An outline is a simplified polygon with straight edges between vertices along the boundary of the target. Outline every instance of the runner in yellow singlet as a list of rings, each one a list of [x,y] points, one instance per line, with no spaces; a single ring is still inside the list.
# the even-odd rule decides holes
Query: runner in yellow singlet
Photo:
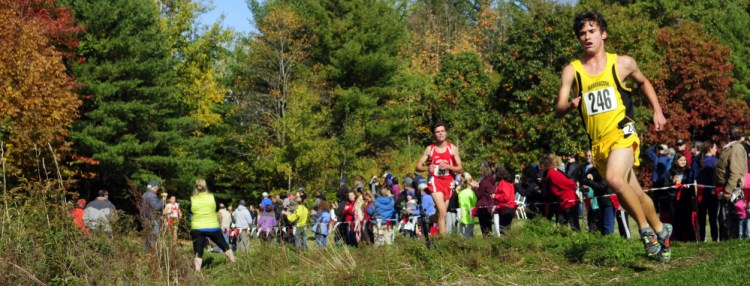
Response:
[[[605,40],[608,36],[607,24],[602,15],[596,12],[585,12],[576,16],[573,27],[575,35],[584,50],[581,58],[572,62],[563,69],[561,86],[556,103],[556,115],[562,116],[576,108],[579,112],[591,142],[594,164],[617,195],[626,210],[636,221],[640,229],[641,237],[649,257],[657,257],[659,261],[668,262],[672,258],[669,244],[672,228],[670,224],[662,224],[655,212],[653,202],[643,191],[633,171],[633,166],[639,166],[638,158],[640,141],[635,129],[631,90],[625,84],[625,78],[631,78],[639,85],[654,111],[653,120],[655,130],[659,131],[663,129],[666,122],[652,84],[639,69],[635,60],[628,56],[605,53]],[[568,100],[572,92],[574,99]]]

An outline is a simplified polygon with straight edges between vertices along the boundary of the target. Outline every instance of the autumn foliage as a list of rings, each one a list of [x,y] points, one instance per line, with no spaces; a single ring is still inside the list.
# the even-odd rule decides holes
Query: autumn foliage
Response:
[[[731,74],[733,67],[730,61],[731,52],[728,47],[721,45],[716,38],[709,35],[701,25],[689,21],[673,27],[663,29],[659,34],[657,39],[659,46],[665,51],[660,73],[664,76],[654,81],[660,103],[671,127],[666,132],[647,132],[649,142],[674,144],[677,139],[724,139],[722,136],[731,124],[748,125],[750,118],[742,115],[748,114],[748,105],[741,101],[731,102],[727,98],[732,88],[733,81]]]
[[[73,25],[68,9],[51,7],[54,1],[34,1],[0,0],[0,40],[0,89],[2,93],[0,100],[0,139],[5,144],[7,158],[10,164],[21,168],[36,165],[32,151],[45,150],[48,143],[53,146],[62,145],[68,129],[78,116],[77,109],[81,102],[72,90],[76,82],[67,74],[62,57],[71,55],[67,52],[78,44],[71,36],[82,29]]]

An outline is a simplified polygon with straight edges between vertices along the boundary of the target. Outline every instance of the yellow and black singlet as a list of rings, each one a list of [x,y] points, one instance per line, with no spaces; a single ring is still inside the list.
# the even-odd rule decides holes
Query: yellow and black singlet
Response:
[[[634,113],[631,90],[623,86],[618,77],[616,66],[617,55],[607,53],[605,69],[597,75],[592,75],[586,72],[580,60],[576,60],[571,63],[575,71],[575,82],[578,88],[578,95],[582,97],[578,108],[590,140],[595,142],[604,136],[618,129],[622,130],[626,138],[635,133],[634,120]]]

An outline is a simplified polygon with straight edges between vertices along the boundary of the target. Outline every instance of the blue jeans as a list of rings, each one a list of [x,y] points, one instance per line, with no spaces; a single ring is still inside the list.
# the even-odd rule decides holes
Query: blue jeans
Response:
[[[317,243],[319,247],[323,248],[326,247],[327,241],[327,235],[321,234],[315,234],[315,238]]]
[[[148,251],[150,247],[155,249],[156,245],[156,241],[160,230],[160,221],[158,218],[154,219],[153,219],[148,222],[149,226],[151,229],[151,233],[146,235],[144,241],[144,248],[147,252]]]
[[[744,239],[745,238],[750,238],[750,219],[746,218],[747,219],[740,219],[739,222],[739,237]]]
[[[295,230],[297,231],[295,237],[295,246],[299,249],[307,250],[307,240],[306,231],[307,227],[305,226],[303,227],[299,227]]]
[[[601,216],[602,222],[602,227],[601,231],[602,235],[606,235],[613,234],[615,230],[615,211],[613,207],[604,207],[600,209]]]

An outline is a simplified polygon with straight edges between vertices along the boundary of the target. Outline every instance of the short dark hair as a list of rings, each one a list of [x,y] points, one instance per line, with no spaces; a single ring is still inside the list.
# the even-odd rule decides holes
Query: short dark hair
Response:
[[[443,126],[447,131],[448,127],[447,123],[441,120],[436,122],[432,125],[431,131],[432,129],[432,132],[435,132],[435,129],[441,126]]]
[[[98,195],[96,196],[101,197],[107,197],[108,195],[108,191],[104,190],[99,190],[98,193]]]
[[[580,31],[586,23],[591,22],[596,23],[599,27],[602,33],[604,32],[608,32],[608,26],[606,21],[603,16],[599,12],[593,11],[587,11],[576,15],[573,25],[573,33],[577,36]]]
[[[504,180],[508,182],[513,182],[514,178],[514,177],[511,173],[506,167],[501,164],[498,164],[495,168],[495,180],[498,181]]]
[[[730,140],[739,140],[743,135],[743,131],[741,127],[734,125],[729,127],[728,134]]]

